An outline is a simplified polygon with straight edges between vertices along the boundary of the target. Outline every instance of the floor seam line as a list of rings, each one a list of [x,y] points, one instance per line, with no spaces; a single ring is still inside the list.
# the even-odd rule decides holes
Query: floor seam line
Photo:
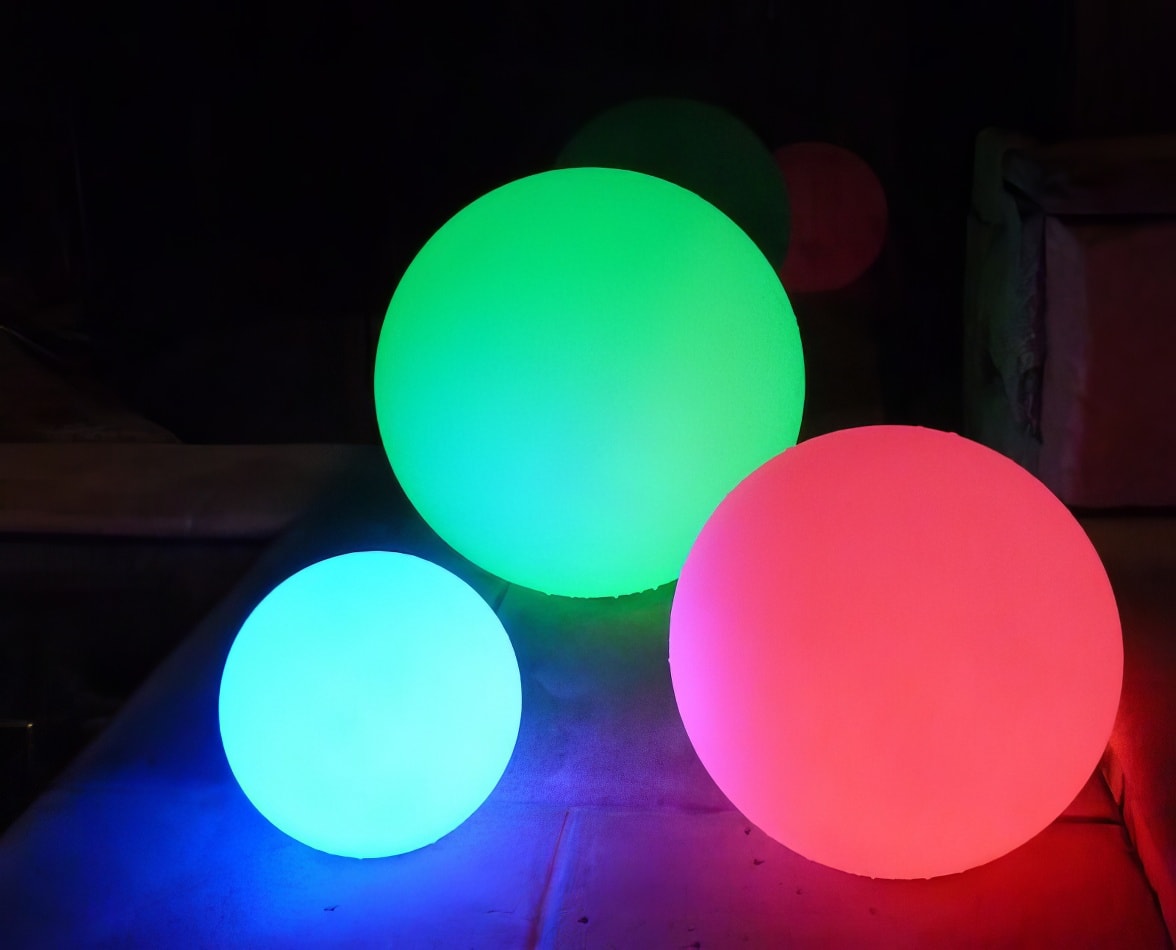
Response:
[[[538,950],[547,943],[546,939],[548,927],[549,907],[553,886],[560,863],[566,833],[573,809],[569,808],[564,811],[563,820],[553,850],[538,903],[537,912],[529,943],[530,950]]]

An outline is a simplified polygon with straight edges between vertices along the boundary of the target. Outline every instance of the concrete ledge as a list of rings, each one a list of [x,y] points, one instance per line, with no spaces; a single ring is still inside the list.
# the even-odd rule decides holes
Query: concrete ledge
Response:
[[[379,447],[350,445],[221,445],[72,443],[0,444],[0,535],[56,535],[185,539],[269,539],[283,532],[323,492],[356,467],[376,469],[387,464]]]

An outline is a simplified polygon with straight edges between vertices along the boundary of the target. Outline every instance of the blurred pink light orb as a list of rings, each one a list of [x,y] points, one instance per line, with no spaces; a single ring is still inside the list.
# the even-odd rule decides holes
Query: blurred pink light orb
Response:
[[[870,166],[852,151],[828,143],[806,142],[779,147],[774,154],[790,199],[790,241],[780,268],[781,281],[789,292],[804,293],[835,290],[852,283],[872,265],[880,253],[886,238],[888,213],[886,195]]]

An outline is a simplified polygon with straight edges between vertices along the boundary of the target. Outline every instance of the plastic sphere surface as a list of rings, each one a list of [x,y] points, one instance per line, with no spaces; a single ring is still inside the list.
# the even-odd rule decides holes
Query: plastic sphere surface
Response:
[[[840,431],[801,443],[756,470],[723,501],[702,531],[681,574],[671,613],[670,660],[674,690],[686,729],[703,764],[733,804],[766,833],[799,854],[834,868],[872,877],[919,878],[954,873],[990,861],[1025,843],[1063,812],[1090,777],[1107,743],[1120,695],[1123,657],[1118,612],[1105,571],[1086,534],[1063,505],[1035,478],[1001,455],[955,435],[912,427],[880,426]]]
[[[790,206],[788,192],[770,151],[750,128],[726,110],[704,102],[670,97],[653,97],[634,100],[614,107],[591,119],[565,146],[556,160],[557,167],[599,166],[626,169],[652,175],[682,186],[715,205],[744,229],[774,265],[784,259],[789,240]]]
[[[467,559],[511,582],[549,593],[584,597],[621,595],[656,587],[677,577],[694,537],[718,502],[746,474],[796,441],[804,394],[803,358],[794,313],[773,268],[746,235],[715,207],[676,185],[642,174],[602,167],[546,172],[507,184],[464,208],[430,239],[404,274],[388,308],[375,359],[375,401],[381,436],[394,472],[412,503],[435,531]]]
[[[225,662],[219,697],[220,732],[229,764],[243,791],[260,813],[286,834],[320,851],[357,858],[382,857],[418,849],[452,831],[477,809],[497,784],[513,752],[521,715],[520,674],[510,641],[490,606],[462,580],[430,562],[404,554],[370,550],[320,561],[290,576],[265,597],[244,622]]]
[[[802,142],[778,148],[774,156],[788,189],[791,212],[790,240],[786,256],[782,256],[781,279],[789,292],[818,292],[839,289],[859,278],[876,260],[886,240],[888,216],[887,197],[876,175],[865,161],[846,148],[826,143]]]

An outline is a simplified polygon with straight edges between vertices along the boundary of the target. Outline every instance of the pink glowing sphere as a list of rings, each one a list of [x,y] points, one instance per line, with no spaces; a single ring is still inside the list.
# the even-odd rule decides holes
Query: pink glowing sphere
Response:
[[[790,235],[787,253],[780,267],[780,278],[787,291],[801,293],[835,290],[852,283],[871,266],[881,251],[887,234],[888,208],[884,190],[869,165],[852,151],[829,143],[803,142],[781,147],[773,154],[786,185],[790,203]]]
[[[959,436],[915,427],[877,426],[839,431],[798,444],[766,463],[737,486],[710,517],[691,550],[676,589],[670,625],[670,666],[678,708],[699,758],[730,801],[767,834],[801,855],[834,868],[871,877],[922,878],[958,872],[991,861],[1024,843],[1054,820],[1082,789],[1104,750],[1118,706],[1124,658],[1117,606],[1102,564],[1078,522],[1040,482],[1007,458]]]

